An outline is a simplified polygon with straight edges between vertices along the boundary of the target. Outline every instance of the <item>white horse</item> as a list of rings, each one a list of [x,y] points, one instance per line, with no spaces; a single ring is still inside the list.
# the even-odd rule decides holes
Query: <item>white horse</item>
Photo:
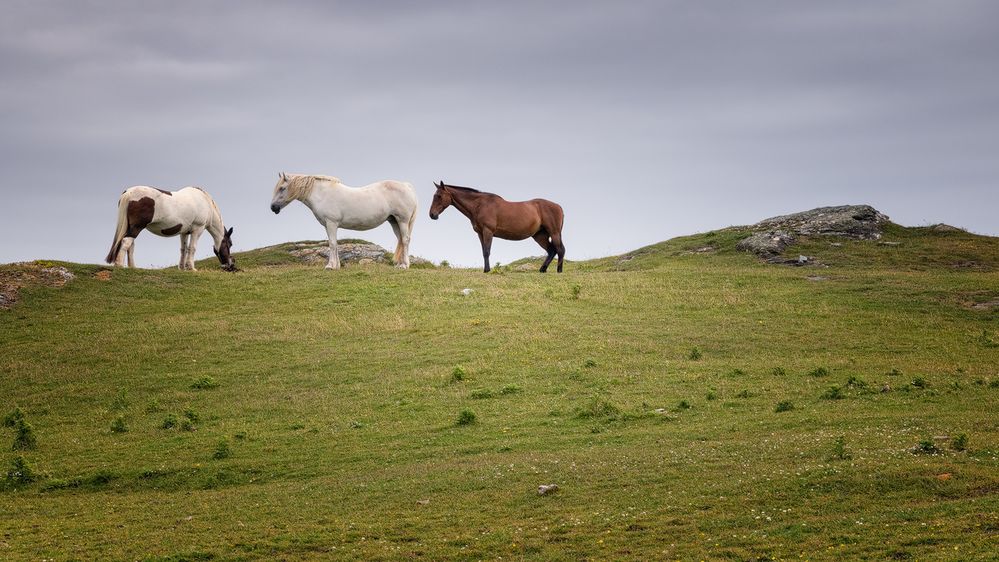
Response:
[[[394,263],[400,268],[409,268],[409,247],[417,210],[417,198],[414,188],[410,183],[391,180],[381,181],[357,188],[344,185],[339,178],[329,176],[290,174],[280,173],[273,195],[271,210],[276,214],[292,201],[299,200],[311,210],[319,222],[325,226],[329,241],[329,259],[326,269],[339,269],[340,263],[337,246],[337,229],[342,228],[354,230],[369,230],[387,221],[391,224],[398,241],[394,256]]]
[[[134,186],[125,190],[119,199],[117,224],[112,245],[105,262],[123,266],[126,254],[129,267],[134,267],[134,239],[144,229],[163,237],[181,236],[181,254],[178,269],[195,271],[194,257],[198,240],[206,229],[214,239],[214,250],[224,270],[235,270],[235,260],[230,256],[232,228],[226,230],[215,200],[199,187],[186,187],[174,193],[146,186]]]

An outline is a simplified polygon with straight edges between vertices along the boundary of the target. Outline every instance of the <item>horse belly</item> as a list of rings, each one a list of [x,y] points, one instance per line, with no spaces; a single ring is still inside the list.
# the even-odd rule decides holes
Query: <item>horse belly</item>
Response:
[[[531,237],[541,229],[542,220],[537,212],[507,212],[498,217],[497,226],[494,236],[504,239],[511,240],[522,240]]]
[[[146,230],[159,236],[166,237],[170,237],[190,232],[189,228],[185,229],[183,224],[178,221],[167,220],[162,222],[154,222],[147,225]]]

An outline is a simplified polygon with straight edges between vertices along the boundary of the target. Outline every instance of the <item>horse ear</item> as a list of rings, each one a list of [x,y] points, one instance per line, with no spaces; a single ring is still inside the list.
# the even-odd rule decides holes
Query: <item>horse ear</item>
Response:
[[[284,181],[288,180],[287,179],[287,176],[285,172],[280,172],[279,174],[279,178]]]
[[[226,233],[226,236],[230,236],[230,238],[233,232],[234,228],[235,227],[230,227]]]

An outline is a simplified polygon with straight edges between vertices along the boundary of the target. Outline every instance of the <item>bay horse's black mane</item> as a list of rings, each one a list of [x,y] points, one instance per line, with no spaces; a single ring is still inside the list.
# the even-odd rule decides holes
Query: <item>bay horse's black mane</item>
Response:
[[[486,192],[481,191],[477,189],[468,187],[452,185],[441,182],[445,187],[455,189],[472,193],[481,193],[485,194],[494,195],[494,194]]]

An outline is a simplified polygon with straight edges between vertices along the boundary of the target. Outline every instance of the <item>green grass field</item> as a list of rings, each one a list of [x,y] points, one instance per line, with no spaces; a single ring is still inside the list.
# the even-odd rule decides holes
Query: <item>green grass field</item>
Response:
[[[733,249],[741,231],[731,229],[668,241],[622,256],[566,265],[564,275],[517,271],[515,264],[488,275],[472,270],[357,266],[334,272],[298,265],[279,248],[236,255],[243,272],[228,275],[206,260],[197,273],[168,270],[115,270],[108,282],[94,277],[97,266],[66,264],[78,277],[63,288],[26,288],[14,309],[0,312],[0,416],[19,410],[0,434],[0,560],[530,559],[837,560],[843,559],[994,560],[999,547],[999,310],[984,304],[999,298],[999,238],[890,226],[883,244],[820,238],[788,250],[816,257],[829,268],[767,265]],[[35,446],[14,451],[13,443],[25,444],[27,423]],[[538,485],[555,483],[559,491],[539,497]],[[13,465],[24,458],[34,478]]]

